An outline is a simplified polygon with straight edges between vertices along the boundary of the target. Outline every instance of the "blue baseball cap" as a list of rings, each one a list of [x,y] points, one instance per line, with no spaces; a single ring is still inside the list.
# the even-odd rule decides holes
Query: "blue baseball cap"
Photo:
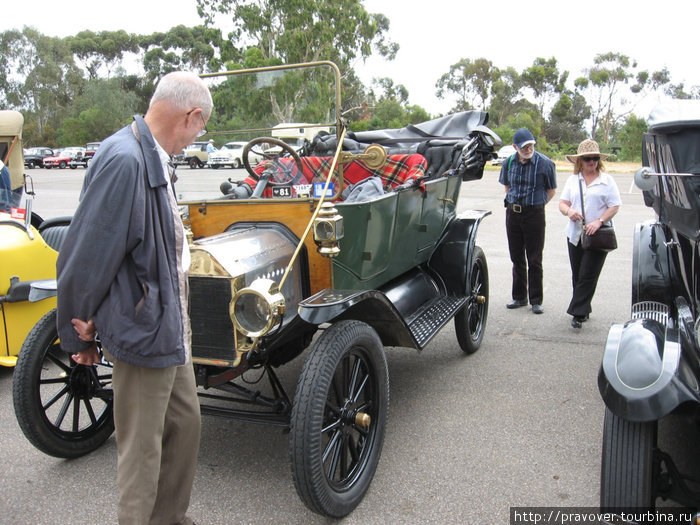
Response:
[[[514,133],[513,140],[513,144],[519,148],[522,148],[527,145],[536,143],[535,138],[529,130],[524,128],[520,128]]]

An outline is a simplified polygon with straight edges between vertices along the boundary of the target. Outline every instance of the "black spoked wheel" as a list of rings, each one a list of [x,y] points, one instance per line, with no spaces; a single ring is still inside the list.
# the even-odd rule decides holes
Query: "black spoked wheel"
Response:
[[[16,416],[21,429],[27,438],[36,448],[49,455],[62,458],[79,457],[95,450],[107,440],[114,430],[112,411],[111,366],[85,366],[74,363],[69,354],[61,350],[56,327],[56,310],[54,309],[43,317],[31,330],[20,351],[13,377],[13,397]]]
[[[623,509],[638,508],[651,509],[655,507],[654,467],[653,453],[656,443],[657,422],[631,422],[620,418],[606,408],[605,413],[602,450],[600,499],[601,509]]]
[[[488,269],[485,255],[480,247],[475,246],[471,264],[469,288],[467,291],[468,301],[455,317],[455,329],[458,342],[463,352],[470,354],[476,352],[481,345],[484,335],[487,321],[489,292]]]
[[[293,477],[296,489],[303,502],[313,511],[327,516],[340,517],[347,515],[359,504],[369,487],[380,457],[388,415],[389,393],[388,369],[381,341],[372,328],[360,321],[342,321],[331,326],[319,337],[306,361],[298,383],[291,417],[290,450]]]

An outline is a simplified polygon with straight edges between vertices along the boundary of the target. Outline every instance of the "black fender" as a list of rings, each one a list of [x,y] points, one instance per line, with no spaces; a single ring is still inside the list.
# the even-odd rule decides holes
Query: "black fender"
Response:
[[[657,420],[667,415],[684,402],[700,402],[700,388],[687,352],[682,351],[682,338],[679,330],[656,319],[634,319],[622,324],[615,324],[609,330],[598,378],[598,387],[603,400],[608,408],[617,416],[630,421],[645,422]]]
[[[662,224],[652,221],[636,224],[634,236],[633,255],[632,288],[632,305],[644,301],[655,301],[669,305],[673,303],[673,267],[671,263],[665,230]]]
[[[471,278],[472,265],[467,263],[472,259],[476,242],[476,237],[479,224],[486,216],[490,215],[491,211],[477,210],[468,210],[459,214],[448,226],[444,234],[430,258],[428,266],[440,276],[448,295],[464,295]]]
[[[411,333],[402,315],[385,293],[378,290],[354,291],[333,290],[327,289],[319,292],[301,302],[299,306],[299,315],[305,322],[315,325],[345,319],[352,319],[365,322],[375,329],[385,346],[398,346],[419,348],[419,345]]]

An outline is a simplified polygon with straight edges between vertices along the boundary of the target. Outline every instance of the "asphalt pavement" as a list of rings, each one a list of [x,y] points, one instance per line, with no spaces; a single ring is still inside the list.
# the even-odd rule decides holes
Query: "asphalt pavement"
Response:
[[[614,174],[624,201],[615,222],[620,248],[609,254],[598,287],[590,320],[578,331],[571,328],[566,310],[572,291],[564,230],[566,218],[557,211],[558,194],[547,207],[547,235],[544,256],[544,315],[534,315],[528,307],[508,311],[504,305],[510,300],[511,270],[504,227],[503,188],[497,181],[498,171],[487,171],[482,180],[463,184],[458,210],[479,209],[493,212],[481,224],[477,241],[487,257],[490,281],[489,316],[482,349],[467,357],[461,352],[451,323],[421,352],[403,348],[387,348],[391,390],[390,415],[382,456],[372,485],[361,505],[342,522],[349,524],[446,523],[491,524],[508,523],[510,506],[595,507],[598,501],[603,410],[596,379],[609,325],[627,320],[630,308],[633,230],[636,223],[655,217],[652,210],[644,206],[640,191],[631,187],[632,174]],[[189,513],[199,525],[276,523],[302,524],[330,522],[308,511],[295,493],[291,475],[287,435],[275,428],[204,416],[198,470]],[[88,524],[116,522],[116,448],[113,435],[100,450],[80,459],[62,460],[46,456],[32,447],[18,428],[12,405],[12,369],[0,369],[0,447],[3,479],[0,491],[0,522],[27,524]],[[34,210],[45,218],[73,214],[85,170],[28,170],[34,181]],[[184,169],[178,169],[178,192],[185,200],[215,196],[224,177],[241,178],[243,170]],[[292,396],[305,353],[280,370],[282,382]],[[570,173],[558,174],[559,192]]]

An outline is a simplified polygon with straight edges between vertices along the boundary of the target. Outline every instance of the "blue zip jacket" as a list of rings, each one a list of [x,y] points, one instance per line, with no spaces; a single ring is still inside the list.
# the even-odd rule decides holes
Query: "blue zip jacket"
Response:
[[[79,205],[60,251],[57,263],[58,294],[57,327],[63,351],[73,353],[87,349],[90,344],[80,340],[71,323],[72,318],[87,320],[93,317],[103,345],[115,358],[137,366],[160,368],[185,364],[182,317],[179,296],[174,218],[170,207],[167,184],[154,140],[144,120],[135,116],[141,141],[136,139],[130,125],[122,129],[103,142],[92,160],[84,182]]]

